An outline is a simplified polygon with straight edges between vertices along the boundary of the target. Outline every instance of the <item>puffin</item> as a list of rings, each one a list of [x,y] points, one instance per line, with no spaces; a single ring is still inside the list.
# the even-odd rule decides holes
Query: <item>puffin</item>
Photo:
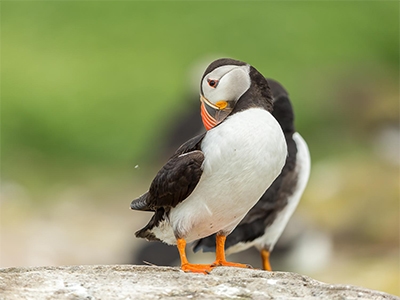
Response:
[[[272,114],[280,124],[284,133],[288,151],[288,157],[280,175],[275,180],[253,208],[251,209],[234,230],[227,238],[225,246],[227,254],[239,252],[247,249],[251,247],[255,247],[260,251],[263,270],[272,271],[271,265],[269,260],[270,254],[296,208],[307,184],[309,178],[311,162],[309,150],[307,144],[300,134],[295,130],[294,121],[294,112],[287,92],[279,82],[267,78],[273,94],[273,110]],[[196,252],[201,249],[205,252],[215,251],[215,246],[214,235],[195,241],[193,249]]]
[[[228,58],[223,58],[212,62],[206,69],[201,79],[200,88],[200,108],[202,119],[207,131],[192,138],[178,148],[156,175],[150,185],[149,190],[132,202],[130,208],[134,210],[154,212],[147,225],[135,233],[136,237],[177,246],[181,262],[181,271],[207,274],[216,266],[227,266],[247,268],[249,265],[225,261],[225,242],[227,237],[256,203],[281,172],[288,154],[284,133],[278,122],[271,113],[273,109],[272,96],[267,80],[256,68],[244,62]],[[186,244],[215,234],[216,244],[216,258],[212,264],[190,264],[186,255]]]

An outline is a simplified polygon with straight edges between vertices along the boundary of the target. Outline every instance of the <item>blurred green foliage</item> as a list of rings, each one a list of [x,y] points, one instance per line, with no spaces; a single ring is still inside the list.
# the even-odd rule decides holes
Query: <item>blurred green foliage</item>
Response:
[[[208,55],[221,55],[243,60],[253,65],[266,76],[280,80],[288,90],[295,106],[297,127],[309,143],[314,162],[327,157],[368,151],[371,132],[383,124],[398,122],[398,82],[399,48],[398,3],[394,2],[143,2],[115,2],[87,1],[35,2],[3,2],[1,8],[1,101],[1,145],[2,177],[22,183],[32,189],[45,189],[49,183],[93,176],[97,173],[132,169],[136,165],[152,159],[160,146],[170,122],[176,121],[176,114],[193,105],[183,96],[194,92],[188,74],[194,63]]]
[[[12,161],[30,150],[51,159],[69,159],[99,163],[126,163],[148,153],[169,114],[185,108],[181,95],[187,88],[186,75],[191,64],[202,55],[219,53],[251,63],[266,76],[278,79],[286,86],[292,96],[298,118],[297,125],[310,141],[321,139],[330,146],[331,135],[341,134],[347,124],[341,124],[340,103],[335,92],[342,87],[335,80],[351,75],[348,80],[361,75],[366,87],[380,80],[396,86],[398,75],[398,3],[394,2],[142,2],[2,2],[2,36],[2,159],[5,172],[11,167]]]

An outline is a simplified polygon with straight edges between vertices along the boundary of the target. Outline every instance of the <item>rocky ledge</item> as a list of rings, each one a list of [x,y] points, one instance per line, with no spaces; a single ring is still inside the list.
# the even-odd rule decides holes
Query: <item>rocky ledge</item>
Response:
[[[46,267],[22,268],[10,268],[0,269],[0,299],[14,300],[29,299],[85,299],[89,300],[100,299],[260,299],[364,299],[372,300],[385,299],[400,299],[398,297],[381,292],[348,285],[333,285],[323,283],[299,274],[283,272],[266,272],[258,270],[221,267],[215,269],[208,275],[185,273],[176,268],[168,267],[121,265],[98,265],[87,266],[78,266]]]

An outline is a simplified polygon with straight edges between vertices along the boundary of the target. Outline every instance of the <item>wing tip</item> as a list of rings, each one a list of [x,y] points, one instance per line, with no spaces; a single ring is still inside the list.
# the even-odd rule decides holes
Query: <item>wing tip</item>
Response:
[[[138,198],[133,200],[130,205],[130,209],[133,210],[138,210],[143,211],[150,210],[149,206],[148,205],[146,200],[147,198],[148,193],[146,193],[144,194]]]
[[[156,237],[154,233],[149,229],[148,230],[147,225],[145,228],[141,229],[134,233],[137,238],[142,238],[147,240],[148,241],[161,241],[160,239]]]

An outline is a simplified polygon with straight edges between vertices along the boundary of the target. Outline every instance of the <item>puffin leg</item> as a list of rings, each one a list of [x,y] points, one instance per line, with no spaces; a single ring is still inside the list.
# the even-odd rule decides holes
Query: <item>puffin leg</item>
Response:
[[[225,246],[226,236],[223,234],[217,233],[216,238],[216,259],[214,263],[210,266],[227,266],[245,268],[252,268],[250,265],[244,264],[239,263],[227,262],[225,256]]]
[[[269,259],[270,255],[270,252],[268,250],[264,249],[263,248],[260,252],[262,260],[263,270],[269,271],[273,271],[272,270]]]
[[[201,264],[190,264],[187,259],[186,254],[186,242],[185,240],[180,238],[181,239],[177,239],[177,247],[179,252],[181,263],[181,269],[186,272],[190,272],[207,274],[211,271],[213,267],[211,265]]]

